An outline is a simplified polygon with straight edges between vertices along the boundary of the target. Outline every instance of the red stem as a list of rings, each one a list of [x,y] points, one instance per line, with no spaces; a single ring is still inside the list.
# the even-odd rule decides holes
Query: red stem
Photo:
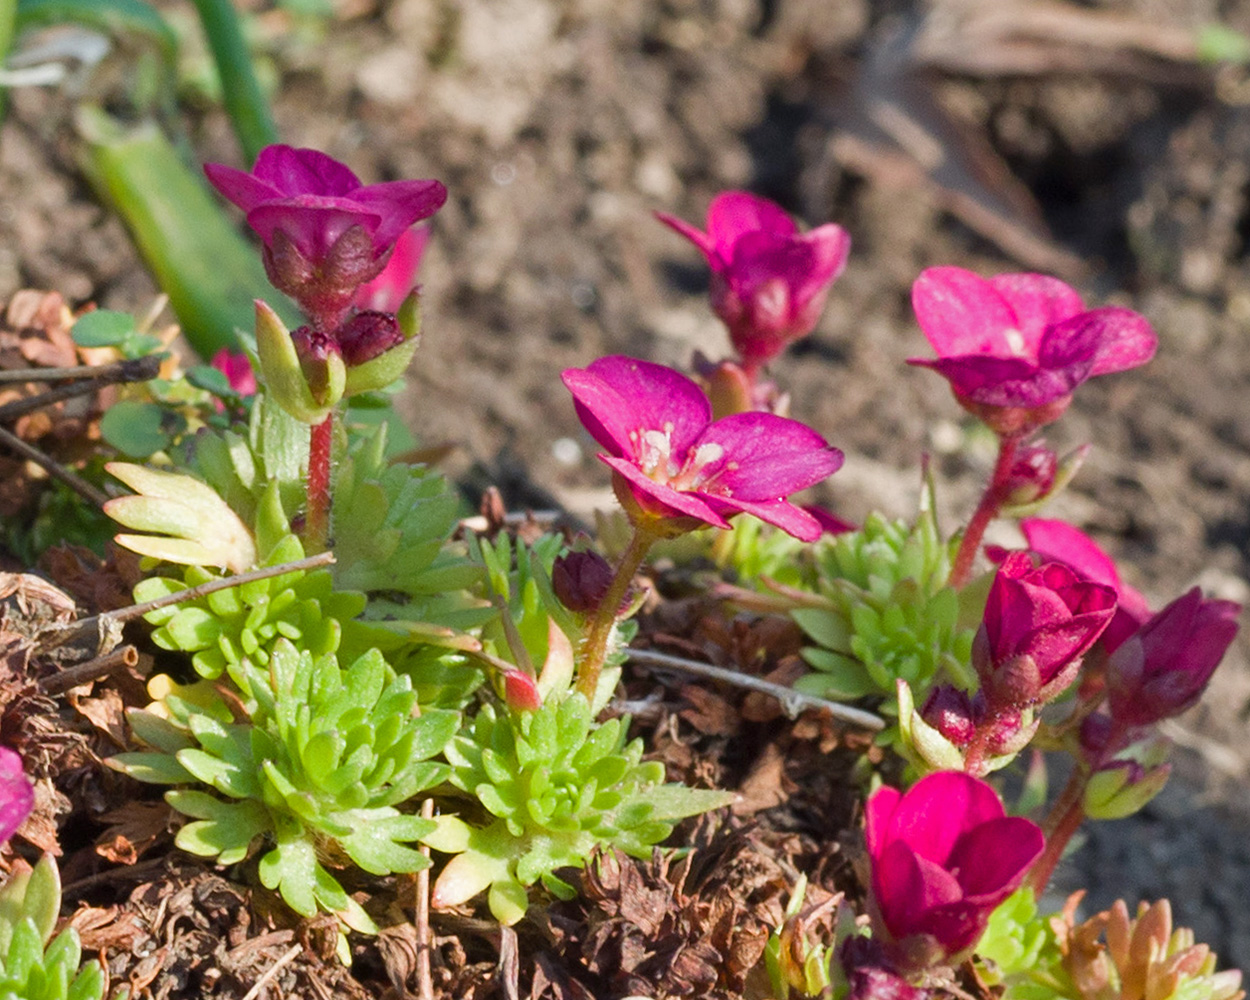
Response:
[[[306,554],[317,554],[328,548],[331,503],[330,478],[334,415],[332,411],[321,423],[312,425],[310,429],[309,460],[307,479],[307,506],[304,536]]]
[[[948,582],[949,586],[959,588],[968,582],[977,552],[987,527],[997,516],[1005,498],[1005,489],[1008,484],[1020,439],[1018,435],[1000,436],[998,457],[991,478],[963,535]]]
[[[1054,829],[1047,838],[1044,850],[1028,875],[1027,880],[1036,897],[1040,897],[1049,883],[1054,871],[1068,843],[1085,818],[1081,797],[1078,797],[1062,816]]]
[[[656,536],[636,526],[633,535],[617,567],[613,580],[591,619],[584,643],[576,681],[576,690],[585,696],[588,702],[593,704],[611,633],[634,576]]]

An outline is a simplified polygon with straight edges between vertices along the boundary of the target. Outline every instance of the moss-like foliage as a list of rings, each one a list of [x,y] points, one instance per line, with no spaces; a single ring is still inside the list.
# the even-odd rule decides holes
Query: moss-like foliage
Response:
[[[132,728],[153,751],[118,755],[109,762],[140,780],[170,784],[205,784],[217,794],[194,788],[172,790],[165,796],[173,807],[196,820],[180,829],[176,842],[183,849],[229,864],[243,860],[261,845],[260,878],[267,887],[277,889],[295,911],[308,917],[321,910],[335,913],[356,930],[376,929],[331,873],[327,865],[350,861],[371,874],[418,871],[430,862],[410,844],[434,830],[434,823],[396,808],[446,778],[448,766],[430,761],[442,751],[459,725],[456,712],[416,710],[416,696],[408,677],[398,677],[376,650],[341,670],[333,654],[316,657],[279,638],[264,670],[245,661],[242,670],[251,702],[243,707],[248,718],[237,721],[223,701],[203,685],[166,695],[154,710],[130,712]]]
[[[436,849],[455,854],[435,883],[435,904],[452,905],[488,889],[491,912],[504,923],[516,923],[528,908],[528,888],[540,881],[553,894],[568,897],[573,890],[553,873],[562,866],[582,866],[596,847],[615,847],[637,857],[649,856],[652,846],[667,838],[677,820],[730,803],[733,794],[664,783],[663,764],[641,761],[642,741],[627,742],[627,720],[615,719],[597,725],[584,698],[574,693],[561,701],[550,699],[534,712],[505,713],[488,704],[446,750],[453,785],[473,795],[492,817],[483,825],[471,825],[456,817],[441,817],[438,832],[424,839]]]

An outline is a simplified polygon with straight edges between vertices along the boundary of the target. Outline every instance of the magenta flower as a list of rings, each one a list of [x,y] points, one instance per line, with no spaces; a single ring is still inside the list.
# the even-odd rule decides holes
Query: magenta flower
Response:
[[[1022,883],[1024,876],[1045,847],[1042,831],[1028,819],[1009,817],[991,786],[963,772],[943,771],[924,777],[904,794],[887,786],[872,794],[866,805],[866,841],[872,869],[871,884],[874,939],[882,940],[900,971],[917,972],[937,964],[959,962],[980,940],[992,911]]]
[[[1027,553],[1013,551],[1004,559],[990,588],[983,620],[974,642],[972,658],[993,716],[1000,710],[1017,709],[1051,700],[1072,682],[1083,656],[1105,629],[1116,609],[1116,593],[1111,587],[1085,580],[1067,565],[1053,561],[1036,567]]]
[[[1152,617],[1139,631],[1121,644],[1107,664],[1107,690],[1109,707],[1114,723],[1127,728],[1145,726],[1183,712],[1197,702],[1238,631],[1237,618],[1241,609],[1236,602],[1204,599],[1196,586]]]
[[[425,226],[414,226],[404,231],[395,242],[394,250],[381,273],[358,289],[354,299],[354,305],[361,310],[388,313],[395,313],[416,285],[416,275],[429,240],[430,230]]]
[[[820,537],[822,525],[814,516],[785,500],[788,495],[822,480],[840,468],[844,456],[814,431],[799,422],[761,412],[735,414],[713,422],[709,400],[694,382],[670,368],[621,356],[600,358],[584,369],[567,369],[561,377],[574,397],[580,421],[607,453],[598,457],[614,470],[614,489],[635,524],[646,522],[659,534],[676,535],[706,524],[726,528],[728,518],[740,512],[750,513],[808,542]]]
[[[264,263],[273,285],[295,298],[314,320],[335,326],[359,287],[380,274],[395,243],[414,223],[433,214],[446,200],[446,188],[436,180],[406,180],[364,185],[348,167],[318,151],[275,144],[262,150],[250,173],[217,164],[206,164],[205,173],[220,193],[246,213],[248,223],[264,241]]]
[[[924,270],[913,286],[912,299],[918,323],[938,355],[937,359],[909,359],[909,363],[934,369],[947,378],[959,402],[1001,434],[1019,434],[1056,419],[1066,407],[1075,388],[1091,377],[1131,369],[1147,362],[1155,352],[1157,338],[1147,321],[1135,312],[1115,306],[1086,310],[1076,292],[1058,279],[1038,274],[1007,274],[988,279],[954,266]]]
[[[242,352],[234,352],[222,347],[211,359],[211,366],[224,374],[232,390],[242,396],[251,396],[256,394],[258,386],[255,374],[247,355]]]
[[[14,750],[0,746],[0,843],[7,841],[26,819],[34,806],[34,788],[24,772],[21,758]]]
[[[1151,613],[1144,595],[1121,580],[1114,560],[1091,539],[1078,529],[1060,520],[1027,518],[1019,522],[1030,549],[1044,560],[1065,563],[1086,579],[1113,588],[1117,596],[1117,607],[1115,615],[1100,639],[1101,647],[1110,654],[1148,619]]]
[[[743,359],[744,367],[752,374],[784,350],[788,344],[810,333],[819,319],[830,285],[842,273],[849,251],[850,237],[839,225],[827,224],[801,234],[789,216],[775,203],[744,191],[728,191],[714,198],[708,208],[706,233],[670,215],[657,212],[657,218],[691,240],[704,253],[712,272],[711,296],[713,309],[729,328],[732,343]]]

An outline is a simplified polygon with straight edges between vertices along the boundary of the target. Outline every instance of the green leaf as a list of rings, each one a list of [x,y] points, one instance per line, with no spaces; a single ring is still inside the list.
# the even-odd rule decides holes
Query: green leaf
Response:
[[[419,871],[429,866],[429,860],[417,850],[404,846],[396,841],[412,842],[432,832],[435,825],[433,821],[404,815],[389,817],[370,817],[360,822],[353,833],[340,839],[341,846],[356,863],[367,872],[377,875]]]
[[[75,322],[70,332],[75,344],[86,349],[119,345],[135,330],[135,321],[131,314],[107,310],[96,310],[83,316]]]
[[[146,458],[166,448],[171,442],[173,434],[185,429],[185,419],[155,404],[133,400],[123,400],[110,406],[100,421],[100,432],[105,441],[122,453],[134,458]]]
[[[139,781],[158,784],[182,784],[194,780],[192,775],[169,753],[134,752],[115,755],[106,761],[109,766]]]

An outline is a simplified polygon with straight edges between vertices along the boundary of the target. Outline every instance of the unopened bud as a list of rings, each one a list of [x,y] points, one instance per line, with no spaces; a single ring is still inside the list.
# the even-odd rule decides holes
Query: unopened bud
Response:
[[[1088,457],[1092,446],[1084,444],[1057,458],[1049,448],[1040,445],[1024,449],[1012,470],[1007,499],[1001,509],[1002,515],[1020,518],[1031,516],[1064,490]]]
[[[1171,765],[1164,763],[1151,767],[1144,767],[1134,760],[1115,760],[1095,771],[1086,785],[1082,803],[1085,814],[1094,819],[1106,820],[1123,818],[1137,813],[1162,790],[1170,775]]]
[[[321,423],[343,395],[344,367],[336,349],[307,333],[307,328],[301,328],[300,347],[275,312],[264,302],[257,300],[255,304],[257,355],[261,375],[268,392],[281,407],[298,420],[310,424]]]
[[[512,670],[503,673],[504,698],[507,705],[512,711],[535,711],[543,705],[542,697],[534,678],[519,670]]]
[[[404,301],[395,316],[373,311],[360,312],[347,321],[339,334],[347,367],[345,395],[349,396],[384,388],[400,378],[410,363],[420,342],[420,309],[418,292],[414,289]]]
[[[966,746],[971,740],[976,730],[972,700],[967,693],[944,683],[933,688],[920,713],[924,721],[957,747]]]
[[[570,610],[581,613],[590,613],[597,609],[606,595],[614,575],[610,564],[597,553],[587,550],[570,552],[557,558],[553,565],[551,580],[556,597]]]
[[[1058,458],[1054,451],[1045,445],[1035,445],[1022,448],[1009,472],[1005,486],[1004,505],[1010,507],[1031,503],[1048,494],[1052,488],[1058,466]]]

